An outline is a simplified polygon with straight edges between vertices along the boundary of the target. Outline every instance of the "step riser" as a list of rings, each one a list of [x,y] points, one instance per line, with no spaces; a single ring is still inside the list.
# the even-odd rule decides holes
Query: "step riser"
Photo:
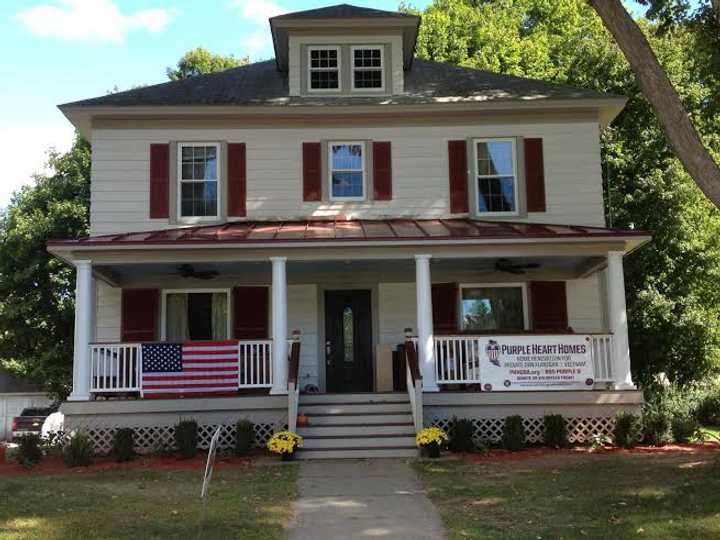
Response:
[[[297,453],[297,458],[302,460],[313,459],[352,459],[375,458],[415,458],[419,455],[417,449],[367,449],[342,450],[320,451],[305,450]]]
[[[399,393],[387,393],[343,394],[302,394],[299,399],[301,405],[306,404],[343,403],[379,403],[402,402],[408,402],[408,394],[404,392]]]
[[[368,413],[372,414],[387,413],[406,413],[410,412],[410,405],[407,403],[384,403],[380,404],[340,404],[334,405],[322,404],[310,405],[302,404],[298,406],[299,412],[307,415],[322,414],[326,415],[331,414],[364,414]]]
[[[388,414],[386,415],[344,415],[322,416],[311,416],[309,419],[310,427],[321,426],[331,426],[348,424],[369,426],[378,425],[382,425],[392,423],[413,423],[412,414]]]
[[[354,436],[391,435],[410,435],[414,436],[415,433],[413,425],[360,425],[356,426],[329,426],[297,427],[298,434],[304,437],[313,436],[328,436],[335,437]]]
[[[361,447],[365,448],[388,447],[413,447],[416,439],[412,436],[394,436],[392,437],[381,437],[373,438],[369,437],[355,438],[342,438],[318,439],[306,438],[304,441],[304,449],[310,450],[315,449],[332,449],[355,448]]]

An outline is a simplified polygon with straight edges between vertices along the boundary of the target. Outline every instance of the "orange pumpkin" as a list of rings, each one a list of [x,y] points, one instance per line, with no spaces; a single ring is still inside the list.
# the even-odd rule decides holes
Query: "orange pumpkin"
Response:
[[[297,425],[300,426],[305,426],[309,425],[309,419],[305,414],[301,413],[300,413],[297,418]]]

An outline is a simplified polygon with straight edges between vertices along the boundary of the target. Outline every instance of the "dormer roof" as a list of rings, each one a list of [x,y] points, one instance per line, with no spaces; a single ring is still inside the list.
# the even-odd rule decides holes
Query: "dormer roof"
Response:
[[[351,28],[376,29],[391,29],[402,33],[404,57],[403,62],[405,70],[409,69],[413,61],[415,48],[420,22],[420,17],[410,14],[355,6],[347,4],[336,5],[284,14],[269,19],[273,40],[277,68],[284,73],[288,71],[288,33],[294,30],[311,30],[315,28],[325,32],[336,29],[341,32]]]

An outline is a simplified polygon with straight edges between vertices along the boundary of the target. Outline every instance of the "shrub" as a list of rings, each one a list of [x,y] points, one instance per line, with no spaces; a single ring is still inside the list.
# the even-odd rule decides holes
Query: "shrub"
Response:
[[[637,415],[624,411],[618,413],[615,418],[614,437],[614,442],[616,446],[624,448],[631,448],[635,446],[638,438],[639,430],[639,419]]]
[[[189,459],[195,457],[197,454],[198,436],[198,423],[194,420],[181,420],[175,427],[175,431],[174,435],[176,448],[180,455],[184,459]]]
[[[643,409],[642,420],[642,433],[644,442],[654,446],[662,446],[669,443],[672,438],[670,431],[673,415],[670,405],[665,401],[660,399],[655,402],[646,404]]]
[[[63,452],[63,460],[68,467],[85,466],[92,464],[94,455],[93,446],[92,442],[88,436],[81,432],[78,432],[71,437],[65,446]]]
[[[671,422],[671,429],[673,440],[677,443],[684,444],[688,443],[698,435],[700,430],[700,425],[696,417],[691,414],[681,414],[674,417]]]
[[[502,439],[502,446],[506,449],[512,451],[519,451],[525,448],[525,439],[526,441],[523,419],[520,415],[515,415],[513,416],[509,416],[504,419]]]
[[[235,455],[247,455],[251,450],[253,446],[255,438],[254,429],[254,425],[252,421],[245,419],[240,419],[236,425],[235,448]]]
[[[699,422],[704,425],[715,426],[720,426],[720,391],[716,391],[706,394],[700,401],[696,409],[696,417]]]
[[[454,418],[451,424],[449,436],[450,435],[449,449],[453,452],[461,453],[464,452],[471,452],[475,450],[475,444],[473,439],[474,433],[474,423],[469,419],[458,419]]]
[[[111,453],[114,458],[119,462],[123,462],[132,461],[136,456],[134,445],[134,430],[131,428],[121,428],[116,430],[113,437]]]
[[[553,448],[564,448],[568,446],[567,427],[567,423],[564,417],[559,414],[553,414],[551,415],[545,415],[543,419],[544,425],[543,437],[544,445]]]
[[[31,468],[37,464],[42,460],[43,455],[41,447],[41,440],[39,436],[34,434],[26,435],[19,438],[19,445],[17,453],[17,459],[20,464],[27,468]]]

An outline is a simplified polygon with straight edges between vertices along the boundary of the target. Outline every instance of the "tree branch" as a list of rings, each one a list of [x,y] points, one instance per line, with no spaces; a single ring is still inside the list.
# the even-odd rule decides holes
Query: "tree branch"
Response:
[[[659,62],[645,36],[619,0],[586,0],[600,17],[612,35],[628,61],[638,81],[641,91],[653,108],[671,147],[688,173],[703,192],[716,206],[720,208],[720,169],[704,145],[682,104],[680,98]],[[714,8],[720,4],[720,0],[712,0]]]

